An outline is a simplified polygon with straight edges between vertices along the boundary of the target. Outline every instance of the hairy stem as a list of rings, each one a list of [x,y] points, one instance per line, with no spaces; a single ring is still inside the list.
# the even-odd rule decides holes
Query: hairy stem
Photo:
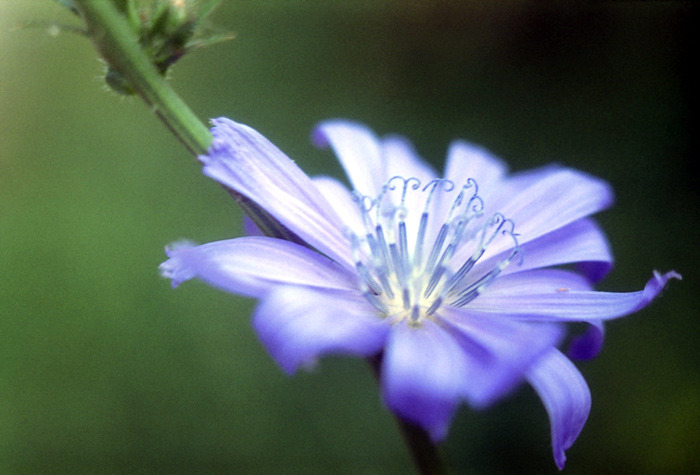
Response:
[[[75,4],[87,26],[89,36],[107,63],[124,77],[138,94],[190,152],[196,155],[206,153],[212,139],[209,130],[174,91],[160,74],[140,47],[137,36],[132,30],[127,20],[116,8],[111,0],[75,0]]]

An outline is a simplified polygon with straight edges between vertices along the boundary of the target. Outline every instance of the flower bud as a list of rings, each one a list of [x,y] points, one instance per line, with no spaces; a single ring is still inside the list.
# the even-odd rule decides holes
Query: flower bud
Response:
[[[170,67],[187,53],[193,50],[230,39],[234,36],[217,30],[208,25],[207,18],[221,1],[219,0],[111,0],[118,11],[125,16],[143,51],[162,76],[166,76]],[[132,86],[116,67],[108,64],[104,79],[110,88],[121,95],[131,95],[135,92]],[[76,7],[74,0],[56,0],[62,5],[74,13],[80,14],[80,9]]]

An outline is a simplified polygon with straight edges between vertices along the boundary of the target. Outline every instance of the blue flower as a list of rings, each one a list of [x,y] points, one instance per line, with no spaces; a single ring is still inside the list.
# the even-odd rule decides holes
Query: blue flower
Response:
[[[603,338],[603,322],[640,310],[662,291],[668,279],[681,277],[674,272],[653,275],[642,291],[627,293],[595,292],[592,285],[608,273],[613,261],[605,235],[589,216],[611,205],[614,195],[605,181],[558,165],[508,176],[505,164],[485,150],[458,140],[450,146],[443,178],[422,161],[404,138],[393,136],[380,139],[361,124],[338,120],[321,123],[312,136],[317,146],[334,148],[354,190],[329,177],[309,178],[295,163],[255,130],[223,118],[214,121],[214,141],[207,155],[200,157],[206,175],[258,204],[298,237],[298,243],[256,235],[195,246],[182,242],[167,249],[169,260],[161,265],[162,274],[172,279],[173,286],[195,277],[226,291],[259,299],[252,321],[259,338],[282,369],[290,374],[329,353],[369,357],[381,355],[381,391],[386,405],[398,415],[423,427],[436,443],[445,437],[454,414],[463,400],[476,409],[490,405],[526,380],[543,400],[550,419],[555,463],[562,469],[568,450],[582,429],[591,407],[588,385],[571,361],[559,350],[568,322],[588,322],[590,330],[572,341],[570,356],[590,359],[599,351]],[[574,263],[565,270],[555,267]]]

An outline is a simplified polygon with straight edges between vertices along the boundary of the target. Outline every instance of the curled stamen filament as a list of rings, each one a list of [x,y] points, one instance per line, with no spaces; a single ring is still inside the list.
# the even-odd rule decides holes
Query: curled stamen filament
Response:
[[[406,318],[413,325],[420,325],[422,318],[435,318],[441,305],[464,306],[478,296],[520,252],[513,221],[498,212],[484,219],[484,202],[478,194],[478,184],[471,178],[458,189],[451,180],[432,180],[422,187],[419,179],[396,176],[385,183],[376,197],[372,198],[359,194],[353,195],[363,217],[364,233],[349,235],[361,289],[372,306],[382,315],[394,322]],[[509,235],[513,242],[510,254],[489,270],[481,268],[478,278],[470,277],[472,271],[498,237]],[[442,213],[431,204],[438,194],[456,193],[449,208]],[[411,220],[409,214],[417,204],[415,192],[422,193],[422,211],[418,219]],[[430,223],[436,214],[443,223]],[[412,231],[416,233],[414,244],[410,239]],[[462,256],[463,261],[455,262],[456,256]],[[482,225],[473,224],[482,219]]]

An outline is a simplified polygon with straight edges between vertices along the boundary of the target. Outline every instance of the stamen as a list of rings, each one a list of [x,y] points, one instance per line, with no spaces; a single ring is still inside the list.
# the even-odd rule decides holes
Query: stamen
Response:
[[[449,226],[447,224],[443,224],[441,227],[432,249],[425,268],[423,272],[430,272],[434,269],[435,263],[446,238],[449,230]]]
[[[453,306],[461,307],[475,299],[484,289],[492,281],[512,262],[515,257],[521,255],[522,252],[517,239],[517,235],[512,230],[503,230],[502,234],[510,235],[514,242],[514,246],[508,257],[501,262],[489,272],[463,290],[457,295],[457,299],[452,302]],[[512,220],[504,220],[501,224],[498,229],[502,227],[505,222],[509,222],[514,227]]]
[[[409,274],[408,270],[410,266],[408,251],[407,236],[406,229],[406,225],[403,220],[399,222],[398,230],[399,242],[399,255],[401,260],[402,272],[405,275]]]
[[[389,249],[397,279],[401,287],[404,288],[406,287],[406,275],[402,260],[397,246],[394,242],[393,244],[389,244]]]
[[[370,304],[374,306],[377,311],[382,315],[389,315],[389,308],[379,299],[377,295],[367,291],[362,294],[367,299]]]
[[[369,289],[375,294],[382,294],[382,289],[375,279],[373,279],[366,266],[361,262],[356,262],[356,267],[360,276]]]
[[[476,182],[473,178],[469,178],[466,183],[462,186],[458,195],[454,201],[446,219],[446,223],[450,221],[454,213],[461,205],[467,190],[473,187],[475,188],[465,207],[465,212],[459,214],[467,215],[469,209],[473,209],[474,213],[477,214],[483,211],[483,200],[478,195],[478,186]],[[479,209],[479,203],[481,206]]]
[[[448,192],[454,190],[454,184],[452,181],[445,179],[435,179],[428,183],[422,190],[424,193],[429,187],[430,189],[427,195],[425,205],[421,217],[419,225],[413,259],[414,266],[420,268],[422,261],[422,257],[423,247],[428,221],[430,203],[435,192],[438,186],[442,184],[443,191]]]
[[[462,220],[459,220],[455,228],[452,238],[442,254],[438,263],[431,275],[428,285],[424,294],[425,299],[429,297],[437,285],[440,279],[444,274],[447,269],[447,266],[450,260],[453,256],[462,238],[466,221]]]
[[[428,298],[436,288],[441,278],[445,273],[448,263],[453,256],[461,242],[467,225],[471,220],[480,215],[483,208],[483,203],[478,196],[472,195],[464,211],[455,218],[456,224],[454,228],[453,236],[442,255],[437,265],[433,270],[424,294],[424,298]],[[473,186],[477,189],[476,182],[473,185],[469,184],[463,186],[461,191],[455,202],[451,211],[454,211],[461,203],[466,189]],[[474,211],[474,214],[470,215],[470,210]],[[481,208],[477,205],[481,203]]]
[[[510,223],[511,227],[510,234],[514,236],[513,233],[514,224],[511,220],[507,219],[500,213],[495,213],[480,230],[481,234],[480,242],[475,251],[470,258],[465,261],[458,271],[449,279],[445,286],[445,292],[450,292],[462,282],[478,260],[482,257],[485,252],[487,247],[490,245],[506,223]],[[490,237],[486,239],[488,227],[498,223],[498,227],[491,233]],[[507,230],[503,230],[504,235]],[[517,248],[517,239],[515,242]]]
[[[421,183],[419,179],[415,177],[411,177],[407,179],[400,176],[394,176],[387,182],[389,190],[395,190],[397,185],[392,185],[392,182],[397,181],[402,181],[403,185],[401,199],[401,207],[405,207],[405,201],[406,197],[409,187],[414,191],[419,189]]]
[[[423,246],[423,242],[425,238],[425,234],[427,226],[428,220],[428,212],[424,211],[421,216],[414,252],[413,260],[415,267],[420,267],[422,256]]]
[[[412,323],[417,323],[419,319],[420,315],[420,309],[418,305],[414,305],[411,310],[411,312],[410,319]]]
[[[372,261],[373,267],[381,284],[389,299],[393,299],[394,295],[391,285],[388,278],[390,271],[388,268],[388,262],[384,259],[377,257],[382,255],[382,253],[375,237],[371,234],[367,234],[366,239],[373,257]]]
[[[459,294],[459,297],[451,304],[457,307],[462,307],[473,300],[483,291],[487,284],[494,280],[507,265],[510,261],[507,259],[503,261],[488,273],[482,277]]]
[[[408,288],[403,288],[402,291],[402,296],[403,306],[404,310],[408,310],[411,306],[411,301],[410,294]]]
[[[386,262],[380,259],[377,259],[377,256],[381,255],[377,242],[373,235],[368,233],[365,237],[369,246],[370,253],[375,258],[370,261],[377,274],[377,277],[382,285],[382,287],[389,297],[390,299],[394,297],[394,293],[391,289],[391,285],[387,277],[389,272],[386,266],[387,266]]]
[[[370,273],[367,267],[361,258],[360,253],[361,244],[358,236],[351,231],[346,230],[346,232],[351,241],[351,248],[355,262],[355,266],[361,279],[362,285],[375,294],[380,294],[382,289]]]
[[[443,301],[442,297],[437,297],[433,302],[430,307],[426,310],[426,316],[431,316],[435,313],[442,303]]]
[[[385,183],[377,196],[373,198],[356,193],[352,195],[360,210],[364,227],[362,238],[353,232],[347,232],[363,294],[379,314],[389,319],[392,323],[407,319],[411,325],[421,325],[421,318],[435,318],[440,307],[445,303],[461,308],[479,296],[484,290],[520,252],[513,222],[499,213],[492,215],[479,226],[472,224],[483,217],[485,207],[475,180],[470,178],[458,190],[452,181],[444,179],[433,180],[421,188],[420,179],[395,176]],[[470,278],[470,273],[497,237],[508,234],[513,241],[513,248],[508,256],[477,279]],[[457,193],[446,213],[438,213],[443,223],[431,223],[431,201],[437,193]],[[424,200],[419,221],[406,219],[418,196]],[[409,250],[410,232],[416,232],[413,248]],[[454,262],[457,255],[469,255],[465,262]],[[470,256],[466,251],[465,246],[474,246]],[[421,194],[408,197],[408,192]]]
[[[383,264],[389,274],[392,272],[392,268],[391,264],[392,262],[389,257],[389,252],[386,240],[385,239],[383,229],[381,225],[377,225],[375,229],[376,233],[376,241],[379,251],[379,256],[380,260]]]
[[[431,181],[425,185],[422,191],[425,192],[430,186],[431,190],[427,193],[426,200],[424,212],[427,212],[429,208],[430,202],[438,186],[438,185],[442,185],[443,191],[447,192],[451,192],[454,188],[454,182],[448,179],[443,178],[439,179],[435,179]],[[477,183],[471,178],[467,180],[471,180]]]
[[[366,230],[370,230],[373,226],[371,217],[370,217],[369,213],[372,208],[374,204],[370,196],[363,195],[356,191],[354,191],[351,196],[353,201],[355,201],[360,209],[363,222]]]

